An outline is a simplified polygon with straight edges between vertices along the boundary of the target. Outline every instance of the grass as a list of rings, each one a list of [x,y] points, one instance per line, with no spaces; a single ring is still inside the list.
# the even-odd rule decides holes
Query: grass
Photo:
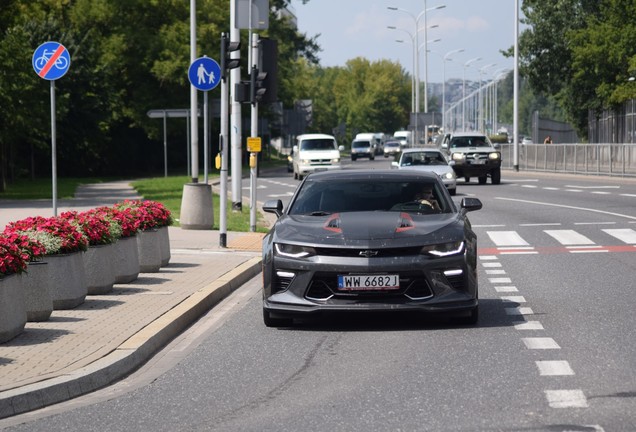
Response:
[[[130,183],[144,199],[161,202],[170,210],[178,226],[179,222],[183,189],[185,184],[190,182],[191,178],[187,176],[170,176],[154,178],[135,180]],[[0,193],[0,199],[17,200],[52,199],[52,190],[51,179],[38,179],[34,180],[20,180],[10,184],[6,191]],[[58,199],[66,199],[73,198],[76,188],[83,184],[102,183],[121,179],[107,178],[57,178],[57,193]],[[226,231],[245,232],[250,232],[250,218],[249,207],[244,206],[241,212],[232,211],[232,202],[227,200]],[[220,219],[220,196],[214,192],[213,197],[213,208],[214,222],[213,229],[218,230]],[[265,232],[269,229],[261,213],[257,211],[256,226],[256,232]],[[215,177],[209,177],[210,182],[214,181]]]

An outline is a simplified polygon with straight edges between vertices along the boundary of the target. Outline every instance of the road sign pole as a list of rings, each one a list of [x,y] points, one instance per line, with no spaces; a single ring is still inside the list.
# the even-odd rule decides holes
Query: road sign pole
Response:
[[[206,90],[204,93],[204,183],[207,184],[208,182],[208,176],[209,156],[208,151],[209,139],[208,135],[209,133],[208,110],[208,93]]]
[[[167,162],[167,118],[166,111],[164,111],[163,114],[163,134],[164,140],[163,138],[164,156],[164,177],[166,178],[168,177]]]
[[[55,81],[51,79],[50,84],[51,116],[51,137],[52,169],[52,200],[53,216],[57,216],[57,183],[56,140],[56,104],[55,85]]]

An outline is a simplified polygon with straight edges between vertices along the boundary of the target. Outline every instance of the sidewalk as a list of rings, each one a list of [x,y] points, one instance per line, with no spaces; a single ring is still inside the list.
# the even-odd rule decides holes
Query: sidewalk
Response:
[[[261,233],[227,233],[227,248],[219,247],[219,231],[205,230],[183,230],[177,227],[169,227],[171,258],[169,264],[156,273],[140,273],[139,278],[130,284],[116,284],[113,291],[106,295],[87,296],[85,303],[71,310],[54,310],[49,320],[42,322],[27,322],[24,332],[10,341],[0,344],[0,419],[40,408],[88,393],[114,382],[135,370],[155,353],[227,295],[260,272]],[[75,199],[58,201],[58,213],[69,210],[85,210],[102,205],[109,205],[127,198],[140,198],[126,181],[84,186],[78,190]],[[49,216],[53,214],[51,201],[0,201],[0,228],[13,221],[36,215]]]

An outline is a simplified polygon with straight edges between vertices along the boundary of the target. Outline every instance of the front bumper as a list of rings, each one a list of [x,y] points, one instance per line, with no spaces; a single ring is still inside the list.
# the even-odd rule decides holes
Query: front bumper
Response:
[[[398,260],[391,258],[363,258],[321,257],[317,262],[311,262],[277,258],[274,265],[263,267],[264,286],[264,309],[278,316],[300,316],[328,311],[418,311],[430,313],[449,312],[455,313],[474,309],[478,302],[477,276],[474,267],[469,265],[465,254],[451,257],[433,259],[423,256],[414,256],[402,257]],[[340,291],[337,286],[337,276],[354,274],[399,274],[401,288],[389,291]]]

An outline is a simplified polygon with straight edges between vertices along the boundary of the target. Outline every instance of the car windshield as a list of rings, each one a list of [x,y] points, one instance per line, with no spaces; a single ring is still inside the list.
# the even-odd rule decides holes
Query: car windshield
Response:
[[[451,204],[446,199],[437,182],[430,180],[392,181],[384,179],[345,180],[313,181],[310,176],[302,186],[296,198],[290,205],[289,215],[304,215],[323,216],[335,213],[365,211],[387,211],[406,212],[422,214],[451,212]],[[429,198],[422,197],[422,192],[430,192]]]
[[[368,141],[354,141],[352,144],[352,148],[367,148],[371,146],[371,143]]]
[[[491,147],[487,140],[484,136],[466,136],[464,137],[455,137],[451,140],[450,145],[451,148],[464,147]]]
[[[334,140],[326,138],[317,138],[315,139],[308,139],[302,140],[300,147],[301,150],[333,150],[337,148]]]
[[[403,154],[400,162],[400,166],[419,166],[448,165],[446,160],[441,153],[437,152],[424,152],[411,152]]]

